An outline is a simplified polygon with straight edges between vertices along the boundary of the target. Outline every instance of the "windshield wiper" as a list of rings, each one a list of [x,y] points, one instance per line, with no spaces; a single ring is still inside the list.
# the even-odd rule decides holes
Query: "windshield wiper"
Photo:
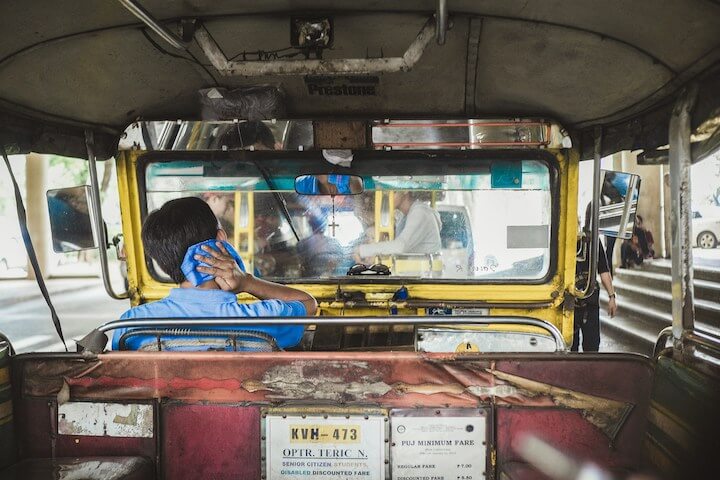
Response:
[[[284,197],[276,190],[269,173],[253,158],[249,159],[261,174],[265,182],[272,192],[275,200],[278,206],[290,227],[297,241],[300,242],[300,237],[295,229],[286,203]]]

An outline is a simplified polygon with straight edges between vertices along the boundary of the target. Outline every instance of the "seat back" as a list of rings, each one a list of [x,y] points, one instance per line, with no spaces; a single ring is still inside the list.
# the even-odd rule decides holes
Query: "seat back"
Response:
[[[665,478],[671,479],[690,478],[710,478],[702,476],[708,472],[717,470],[717,456],[720,450],[720,378],[670,356],[660,356],[657,361],[648,416],[648,424],[644,444],[645,453],[648,463]]]

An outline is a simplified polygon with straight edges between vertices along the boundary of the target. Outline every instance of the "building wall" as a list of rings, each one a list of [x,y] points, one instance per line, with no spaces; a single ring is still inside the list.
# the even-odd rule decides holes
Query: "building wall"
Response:
[[[639,175],[641,177],[640,198],[638,205],[638,214],[643,217],[645,228],[651,231],[656,243],[654,247],[657,256],[669,257],[669,247],[665,246],[664,233],[666,222],[666,217],[669,212],[669,199],[663,190],[664,186],[664,167],[657,165],[638,165],[636,152],[624,151],[613,155],[613,169]],[[619,264],[620,247],[619,249],[619,240],[614,253],[615,265]]]

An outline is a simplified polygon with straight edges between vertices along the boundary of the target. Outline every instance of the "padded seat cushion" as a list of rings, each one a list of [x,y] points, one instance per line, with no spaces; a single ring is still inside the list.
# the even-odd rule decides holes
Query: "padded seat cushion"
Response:
[[[153,464],[147,459],[143,457],[84,457],[82,458],[55,458],[26,459],[0,472],[0,478],[5,480],[151,480],[155,478]]]

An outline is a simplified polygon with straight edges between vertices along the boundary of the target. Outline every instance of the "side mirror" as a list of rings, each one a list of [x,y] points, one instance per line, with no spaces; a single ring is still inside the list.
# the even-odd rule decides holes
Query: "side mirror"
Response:
[[[601,191],[599,221],[599,234],[613,236],[623,239],[628,239],[632,238],[639,196],[640,179],[638,175],[607,170],[601,170]]]
[[[354,175],[336,174],[320,174],[316,175],[302,175],[295,178],[295,189],[298,194],[307,195],[351,195],[363,193],[363,181],[362,177]]]
[[[79,186],[68,188],[50,190],[46,193],[53,243],[53,250],[58,253],[63,253],[97,248],[98,244],[94,230],[90,209],[90,186]]]

